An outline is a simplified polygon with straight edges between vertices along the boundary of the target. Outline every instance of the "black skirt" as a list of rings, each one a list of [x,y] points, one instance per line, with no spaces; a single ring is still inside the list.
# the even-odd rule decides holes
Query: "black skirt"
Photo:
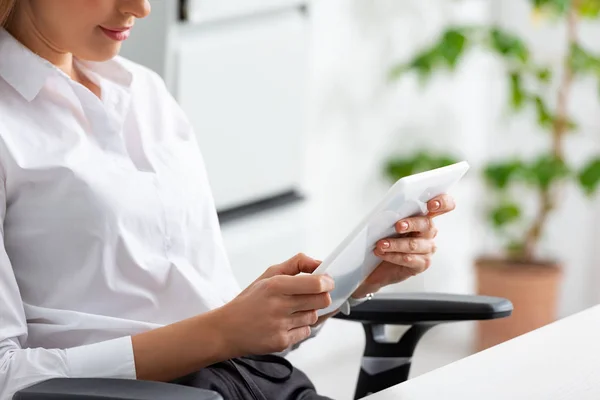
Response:
[[[211,366],[176,380],[171,383],[197,388],[211,390],[218,393],[226,400],[332,400],[326,397],[318,395],[313,385],[305,374],[291,365],[285,358],[273,355],[251,356],[228,360]]]

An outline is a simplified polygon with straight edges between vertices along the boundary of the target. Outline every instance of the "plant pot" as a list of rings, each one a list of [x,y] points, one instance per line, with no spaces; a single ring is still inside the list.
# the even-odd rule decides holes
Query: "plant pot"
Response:
[[[557,316],[557,301],[559,293],[559,287],[562,277],[562,269],[558,264],[550,262],[544,263],[522,262],[499,259],[481,258],[476,261],[477,289],[478,294],[507,298],[513,303],[514,309],[513,313],[510,317],[491,321],[478,321],[476,349],[480,351],[496,345],[546,325],[555,321]]]

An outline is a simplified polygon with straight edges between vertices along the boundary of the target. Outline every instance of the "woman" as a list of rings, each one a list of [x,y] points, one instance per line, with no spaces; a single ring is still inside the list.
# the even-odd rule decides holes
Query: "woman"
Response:
[[[147,0],[0,0],[0,129],[0,215],[4,226],[0,260],[0,400],[9,400],[15,392],[41,381],[58,377],[109,377],[169,381],[217,390],[229,398],[319,399],[307,377],[278,356],[248,357],[279,352],[311,336],[311,328],[322,323],[328,316],[317,320],[316,311],[330,304],[331,278],[298,273],[314,271],[319,262],[301,254],[270,268],[241,294],[229,268],[205,171],[192,128],[158,76],[145,68],[116,56],[137,18],[145,18],[151,10]],[[399,239],[379,241],[376,251],[383,262],[353,296],[354,300],[425,270],[435,249],[432,217],[450,211],[454,206],[451,197],[442,196],[429,203],[430,216],[398,221],[398,231],[407,235]],[[269,380],[269,374],[282,366],[290,368],[285,380]]]

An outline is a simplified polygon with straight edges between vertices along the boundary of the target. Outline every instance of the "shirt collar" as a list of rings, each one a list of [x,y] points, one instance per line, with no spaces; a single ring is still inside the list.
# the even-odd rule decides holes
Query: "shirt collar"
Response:
[[[133,74],[125,65],[125,64],[121,58],[117,56],[110,60],[101,62],[96,62],[80,60],[76,60],[77,63],[102,78],[109,80],[118,85],[126,89],[130,88],[133,80]]]
[[[28,101],[32,101],[40,91],[49,76],[53,74],[57,69],[51,63],[35,54],[23,45],[4,29],[0,27],[0,76]]]
[[[50,76],[61,73],[65,78],[70,79],[66,74],[48,61],[34,53],[22,44],[4,29],[0,27],[0,76],[28,101],[32,101],[39,93]],[[77,60],[80,64],[104,78],[126,88],[131,86],[133,78],[131,71],[127,68],[118,56],[106,62],[96,62]]]

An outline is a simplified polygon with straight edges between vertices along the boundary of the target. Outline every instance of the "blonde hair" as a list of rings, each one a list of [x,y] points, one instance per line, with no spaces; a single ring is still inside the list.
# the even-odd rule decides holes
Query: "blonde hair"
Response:
[[[0,27],[5,27],[12,12],[15,6],[16,2],[16,0],[0,0]]]

